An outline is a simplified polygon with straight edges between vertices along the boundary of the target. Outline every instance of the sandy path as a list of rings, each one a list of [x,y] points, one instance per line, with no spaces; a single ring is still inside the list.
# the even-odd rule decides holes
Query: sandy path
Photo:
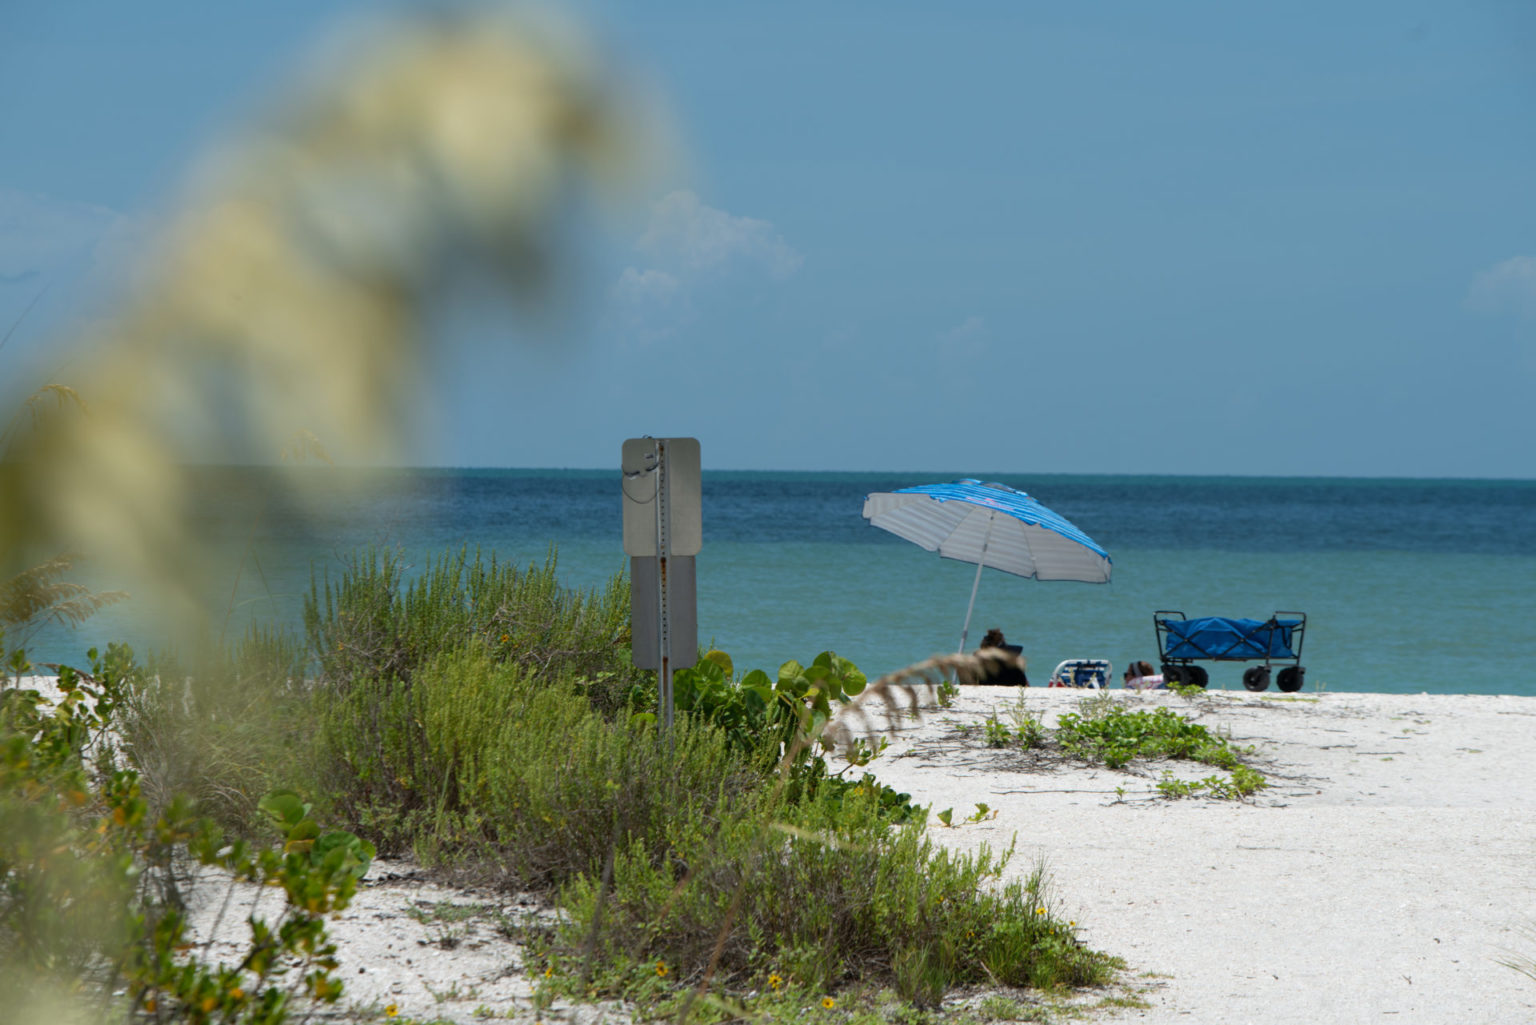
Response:
[[[1124,957],[1151,1008],[1108,1015],[1109,1020],[1188,1023],[1449,1022],[1526,1023],[1536,1021],[1536,983],[1495,962],[1513,951],[1536,957],[1536,903],[1536,698],[1323,694],[1292,701],[1224,691],[1190,704],[1174,695],[1111,694],[1149,707],[1165,703],[1258,749],[1255,758],[1274,786],[1246,804],[1152,797],[1159,768],[1133,766],[1134,774],[1080,766],[1026,771],[1021,755],[986,748],[979,725],[990,711],[1009,708],[1020,692],[972,687],[953,706],[907,726],[874,768],[881,778],[937,810],[953,806],[957,822],[981,801],[998,811],[996,819],[933,831],[940,840],[962,850],[1019,838],[1014,872],[1045,858],[1061,904],[1092,946]],[[1058,714],[1076,709],[1080,692],[1030,689],[1023,699],[1051,725]]]

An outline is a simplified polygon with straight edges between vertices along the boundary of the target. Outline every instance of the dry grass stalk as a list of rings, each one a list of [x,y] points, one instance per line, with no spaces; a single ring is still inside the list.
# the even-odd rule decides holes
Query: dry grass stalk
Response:
[[[838,751],[847,752],[861,739],[873,741],[883,735],[894,735],[895,721],[904,712],[920,719],[925,697],[930,704],[937,704],[939,689],[950,677],[962,684],[972,684],[990,677],[1005,668],[1025,669],[1025,659],[1002,648],[982,648],[972,652],[937,655],[882,676],[869,684],[861,693],[828,721],[822,733],[823,740]],[[885,705],[884,726],[877,726],[871,717],[871,707],[876,700]]]
[[[0,461],[0,578],[36,562],[38,552],[85,550],[153,606],[158,621],[205,627],[216,551],[197,529],[188,463],[267,463],[281,451],[388,463],[415,389],[423,346],[419,328],[446,283],[470,269],[498,281],[516,299],[548,295],[548,275],[569,239],[571,199],[578,185],[624,183],[633,176],[653,121],[571,34],[511,19],[502,11],[435,15],[352,34],[347,51],[330,53],[304,89],[207,164],[191,197],[171,219],[156,250],[142,254],[140,286],[114,315],[91,330],[89,374],[75,383],[90,409],[61,408],[74,393],[49,387],[57,402],[27,407],[37,427]],[[288,475],[286,487],[302,509],[306,501],[303,475]]]
[[[70,554],[62,554],[18,573],[0,582],[0,626],[14,627],[51,621],[70,626],[78,625],[100,609],[127,598],[126,594],[120,591],[94,592],[84,585],[60,579],[74,567],[76,557]],[[14,639],[13,644],[25,641],[23,637]]]

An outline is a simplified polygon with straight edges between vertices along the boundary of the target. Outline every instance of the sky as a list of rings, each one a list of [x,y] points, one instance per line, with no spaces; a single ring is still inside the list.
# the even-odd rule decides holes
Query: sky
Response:
[[[706,469],[1536,478],[1536,6],[1525,2],[1185,3],[589,3],[559,7],[586,28],[614,70],[663,100],[677,154],[624,215],[583,236],[576,286],[560,317],[532,315],[467,288],[433,313],[408,464],[616,468],[623,439],[644,435],[699,437]],[[298,0],[211,4],[189,0],[0,0],[0,336],[0,378],[68,377],[70,329],[105,306],[200,153],[251,114],[339,24],[383,4]]]

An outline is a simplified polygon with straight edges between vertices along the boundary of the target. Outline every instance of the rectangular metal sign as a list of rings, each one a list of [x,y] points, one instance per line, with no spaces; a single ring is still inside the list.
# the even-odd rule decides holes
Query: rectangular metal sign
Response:
[[[672,668],[685,668],[697,663],[698,642],[695,558],[691,556],[676,556],[668,560],[667,584],[665,604],[668,612]],[[653,557],[631,557],[632,620],[632,660],[637,669],[661,669],[660,633],[658,619],[658,596],[660,585],[657,577],[660,559]]]
[[[700,443],[694,438],[642,438],[625,440],[621,453],[624,551],[631,557],[631,613],[632,659],[637,668],[657,670],[659,724],[668,735],[673,725],[673,671],[698,661],[695,558],[702,546]]]
[[[700,445],[696,438],[639,438],[626,440],[622,445],[621,466],[623,474],[623,537],[625,553],[631,556],[657,556],[658,536],[666,541],[672,555],[694,556],[702,547],[701,483]],[[670,514],[665,524],[657,525],[658,510],[664,506]]]

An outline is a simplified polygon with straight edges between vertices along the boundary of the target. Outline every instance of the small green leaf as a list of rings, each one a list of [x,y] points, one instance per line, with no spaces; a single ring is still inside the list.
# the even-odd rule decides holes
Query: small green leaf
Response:
[[[290,830],[299,824],[307,815],[311,806],[302,800],[299,794],[291,790],[276,790],[263,797],[258,803],[258,809],[267,814],[278,824],[286,829]]]
[[[312,852],[313,858],[331,863],[334,868],[345,871],[357,879],[362,879],[366,874],[377,851],[372,843],[349,832],[334,831],[320,836],[315,842]]]
[[[707,660],[719,666],[727,678],[734,676],[734,664],[728,653],[713,648],[702,657]]]
[[[303,819],[291,827],[288,832],[288,841],[290,845],[314,840],[320,836],[319,826],[311,819]]]

